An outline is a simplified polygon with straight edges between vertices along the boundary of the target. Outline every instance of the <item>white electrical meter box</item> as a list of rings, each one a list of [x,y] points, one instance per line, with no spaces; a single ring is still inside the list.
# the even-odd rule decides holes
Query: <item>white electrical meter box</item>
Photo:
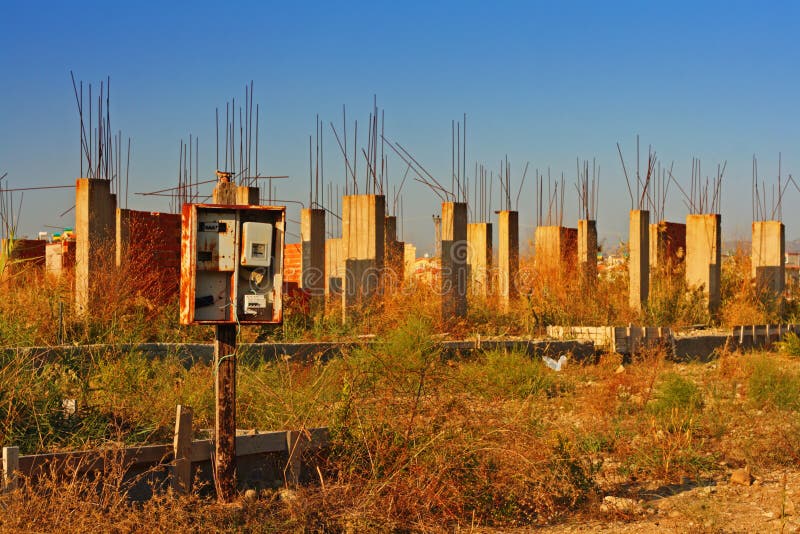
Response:
[[[232,206],[201,204],[187,204],[183,206],[182,225],[180,307],[180,324],[276,324],[282,322],[283,268],[283,256],[285,224],[285,207],[261,206]]]
[[[269,267],[271,260],[272,238],[272,225],[268,223],[252,222],[245,222],[242,226],[242,247],[241,262],[242,266],[261,267]]]

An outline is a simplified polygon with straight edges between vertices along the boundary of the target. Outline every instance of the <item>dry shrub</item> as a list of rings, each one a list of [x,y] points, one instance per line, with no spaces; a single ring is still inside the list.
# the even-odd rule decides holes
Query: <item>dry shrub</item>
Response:
[[[74,462],[64,462],[51,466],[36,480],[22,480],[19,488],[14,492],[0,496],[0,532],[113,532],[117,533],[142,532],[204,532],[239,531],[247,524],[251,528],[279,531],[288,527],[280,517],[275,498],[256,501],[246,501],[230,506],[218,505],[208,499],[197,495],[181,496],[173,495],[159,479],[163,467],[155,468],[135,477],[126,476],[120,448],[102,452],[102,463],[88,470],[86,465]],[[143,502],[132,501],[127,493],[137,484],[149,485],[153,497]]]
[[[552,389],[536,378],[549,371],[538,361],[510,354],[507,366],[498,354],[482,363],[460,364],[444,360],[430,337],[431,325],[421,318],[389,334],[380,348],[357,350],[343,360],[345,374],[338,401],[332,408],[330,425],[333,437],[331,453],[322,472],[324,486],[302,492],[301,503],[291,511],[301,524],[327,530],[435,530],[470,525],[508,525],[547,522],[588,497],[593,487],[591,464],[567,436],[545,432],[548,423],[544,404]],[[508,377],[505,383],[496,383],[493,377],[501,375],[494,366],[517,367],[516,378]]]
[[[731,256],[723,261],[721,280],[721,295],[722,299],[720,317],[720,322],[726,326],[757,324],[774,324],[782,319],[782,309],[781,297],[773,295],[769,292],[758,292],[751,278],[751,256],[739,247],[736,252]]]

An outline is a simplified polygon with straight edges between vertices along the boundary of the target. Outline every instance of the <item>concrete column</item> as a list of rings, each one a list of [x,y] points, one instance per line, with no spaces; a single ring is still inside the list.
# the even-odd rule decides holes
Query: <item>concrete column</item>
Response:
[[[246,186],[238,186],[236,190],[236,204],[241,205],[260,205],[260,191],[258,187]]]
[[[631,210],[629,221],[629,306],[639,311],[647,301],[649,293],[649,211],[643,210]]]
[[[488,297],[490,292],[490,279],[492,271],[492,223],[485,223],[468,223],[467,228],[467,241],[468,245],[467,252],[468,276],[471,293],[484,298]]]
[[[301,287],[308,292],[312,299],[312,311],[316,311],[325,293],[325,220],[326,212],[322,209],[305,208],[301,210]]]
[[[441,281],[442,315],[444,321],[449,322],[453,317],[466,317],[467,307],[466,295],[467,255],[467,204],[460,202],[443,202],[441,220]]]
[[[214,204],[229,205],[237,205],[238,187],[235,183],[226,181],[219,181],[216,185],[212,193],[212,200]]]
[[[127,209],[116,209],[116,265],[117,267],[121,266],[128,253],[130,241],[131,219],[131,210]]]
[[[110,193],[110,181],[97,179],[79,178],[76,182],[75,232],[76,237],[75,280],[75,297],[76,309],[79,314],[90,313],[97,294],[92,282],[98,271],[104,267],[108,268],[112,266],[112,258],[115,253],[113,241],[115,237],[116,196]]]
[[[597,275],[597,251],[598,245],[596,225],[596,221],[592,220],[579,220],[577,230],[577,254],[579,271],[584,280],[589,281],[596,281]]]
[[[502,305],[507,308],[511,301],[518,296],[518,290],[516,286],[519,268],[519,235],[518,212],[505,210],[498,213],[498,293]]]
[[[535,263],[538,270],[544,272],[554,274],[570,270],[574,265],[577,249],[578,233],[577,229],[557,226],[538,226],[535,231]]]
[[[769,291],[777,295],[783,294],[785,286],[785,227],[781,221],[754,221],[752,225],[751,276],[756,281],[756,287],[761,291]]]
[[[343,252],[345,260],[345,270],[343,284],[342,318],[346,322],[350,313],[374,302],[382,287],[385,247],[385,197],[381,195],[350,195],[343,197],[342,214],[342,228]]]
[[[686,220],[686,281],[689,286],[702,288],[705,294],[708,309],[712,314],[718,309],[720,302],[721,248],[721,214],[689,214]]]
[[[325,241],[325,293],[328,297],[332,295],[341,296],[342,282],[344,270],[344,265],[342,245],[342,238],[332,238]]]
[[[384,260],[385,270],[385,280],[387,284],[387,289],[397,289],[404,279],[404,243],[397,239],[397,216],[387,216],[385,219],[385,256]]]
[[[404,280],[410,280],[413,276],[415,267],[416,259],[416,246],[410,243],[404,243],[404,253],[403,257],[404,267]]]

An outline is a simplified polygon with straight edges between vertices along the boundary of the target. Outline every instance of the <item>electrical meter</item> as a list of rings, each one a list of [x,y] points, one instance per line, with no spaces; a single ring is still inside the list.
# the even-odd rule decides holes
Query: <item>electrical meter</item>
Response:
[[[257,206],[235,206],[188,204],[183,206],[182,221],[180,324],[273,324],[282,322],[283,256],[285,221],[285,207]]]
[[[245,222],[242,226],[242,247],[241,262],[242,266],[259,267],[269,267],[271,262],[272,237],[273,229],[272,225],[268,223],[252,222]]]

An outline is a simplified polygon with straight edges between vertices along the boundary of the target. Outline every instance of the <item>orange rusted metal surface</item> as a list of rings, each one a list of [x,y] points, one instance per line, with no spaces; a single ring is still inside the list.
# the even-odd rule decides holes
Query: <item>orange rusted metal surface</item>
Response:
[[[199,204],[185,204],[182,210],[180,307],[180,324],[278,324],[283,320],[285,206],[254,206]],[[242,225],[258,226],[271,232],[269,256],[256,265],[242,259],[244,255],[250,255],[253,250],[263,251],[264,243],[243,242],[243,234],[247,238]],[[251,250],[243,247],[256,247]]]

